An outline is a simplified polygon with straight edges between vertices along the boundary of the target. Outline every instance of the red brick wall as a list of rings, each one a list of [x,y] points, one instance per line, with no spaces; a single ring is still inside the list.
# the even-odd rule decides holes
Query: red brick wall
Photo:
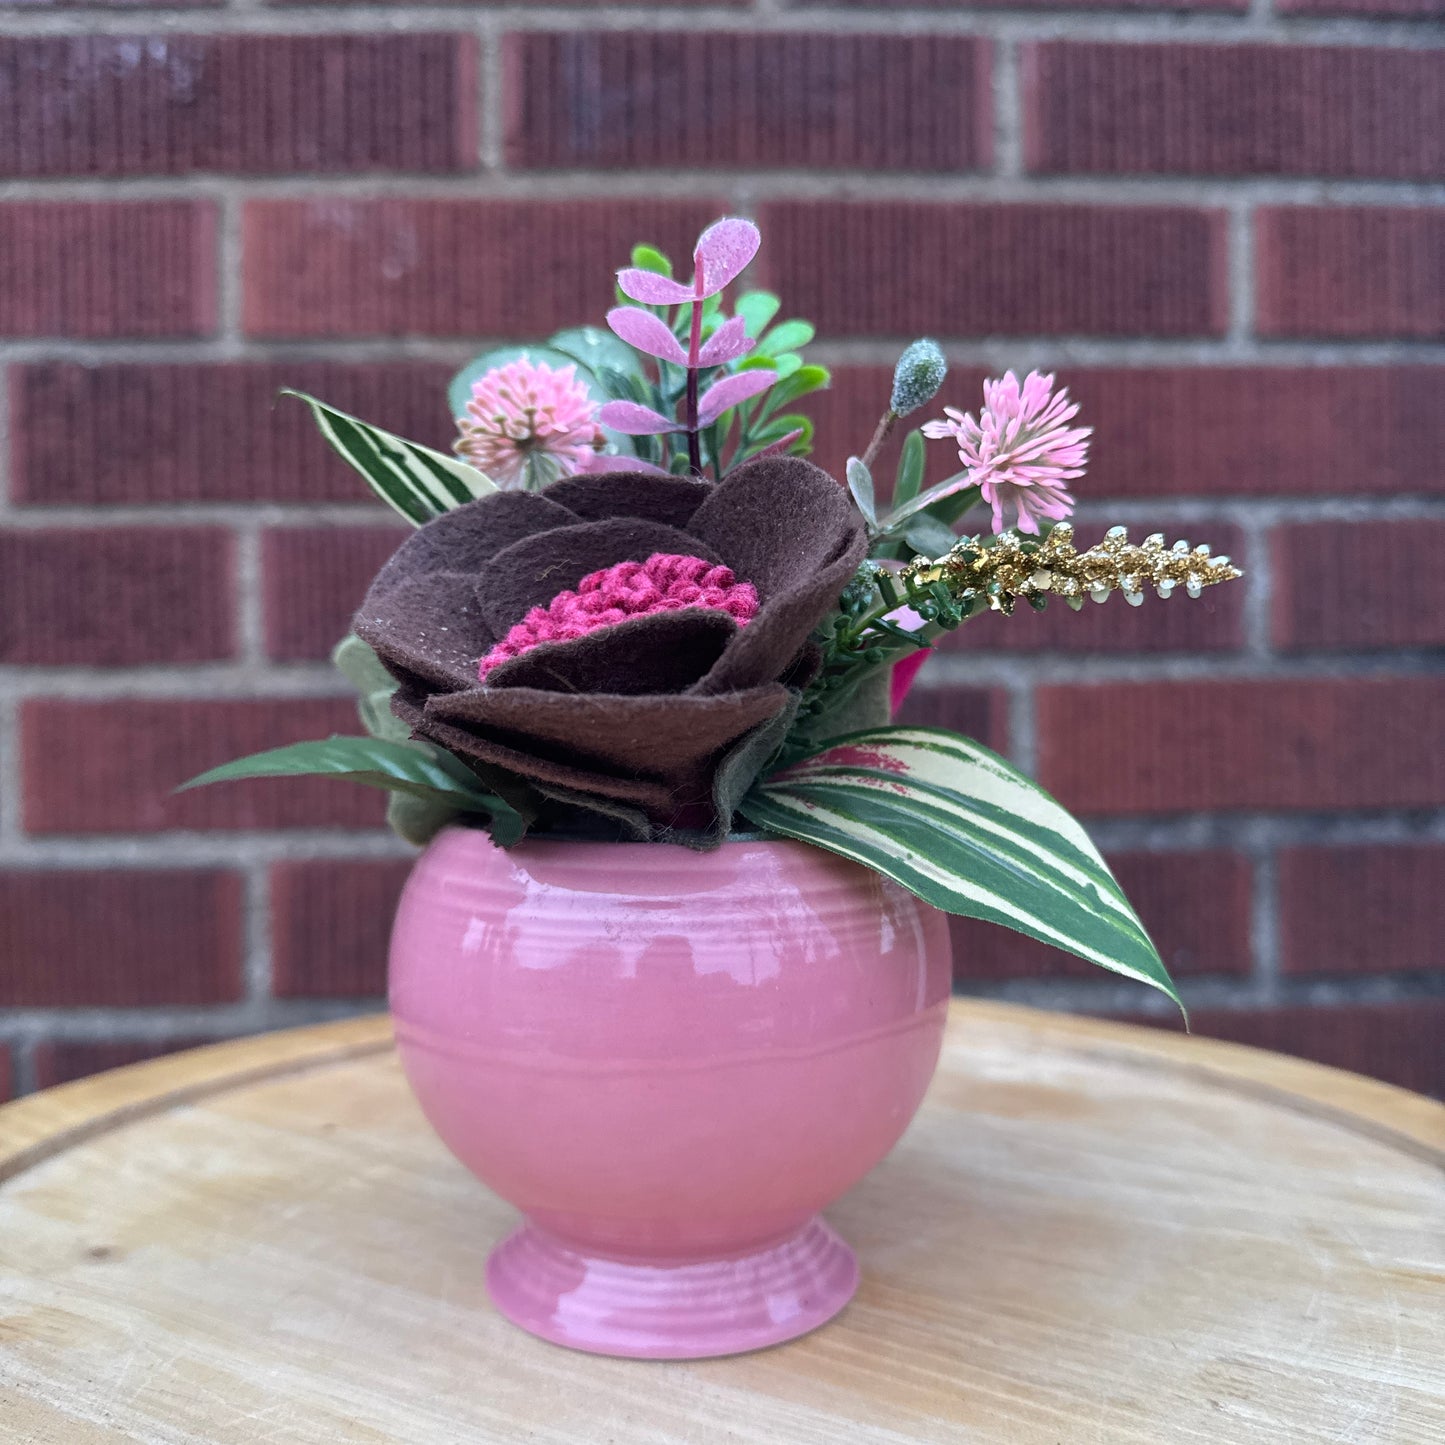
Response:
[[[182,777],[238,752],[351,725],[349,704],[323,658],[397,531],[276,388],[294,384],[420,439],[446,445],[445,376],[486,341],[598,318],[631,240],[677,248],[722,210],[753,213],[766,229],[759,276],[815,321],[839,382],[816,406],[830,467],[866,440],[899,344],[924,331],[943,340],[955,368],[945,400],[971,407],[987,369],[1060,367],[1098,430],[1081,527],[1120,522],[1212,542],[1248,567],[1248,582],[1210,596],[974,623],[930,666],[909,713],[994,741],[1087,817],[1184,984],[1202,1031],[1300,1052],[1426,1089],[1445,1090],[1445,765],[1440,744],[1445,633],[1445,52],[1437,47],[1441,0],[919,0],[438,7],[274,4],[0,1],[0,1084],[0,1095],[197,1041],[373,1006],[382,985],[384,933],[407,853],[381,829],[377,797],[328,784],[263,784],[170,798]],[[960,921],[958,977],[965,990],[1161,1021],[1159,1000],[1012,935]]]

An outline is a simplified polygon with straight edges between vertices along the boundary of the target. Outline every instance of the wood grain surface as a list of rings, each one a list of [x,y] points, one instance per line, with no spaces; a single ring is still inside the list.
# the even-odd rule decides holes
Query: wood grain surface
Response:
[[[923,1111],[894,1155],[829,1214],[863,1259],[864,1285],[841,1319],[810,1337],[758,1354],[694,1364],[617,1361],[573,1354],[518,1333],[491,1310],[482,1285],[482,1260],[514,1216],[449,1157],[421,1119],[396,1066],[385,1018],[353,1021],[198,1050],[51,1090],[0,1111],[0,1440],[35,1445],[192,1445],[477,1445],[826,1445],[928,1441],[1010,1445],[1308,1445],[1313,1442],[1445,1443],[1445,1107],[1369,1080],[1258,1051],[992,1004],[955,1002],[942,1066]]]

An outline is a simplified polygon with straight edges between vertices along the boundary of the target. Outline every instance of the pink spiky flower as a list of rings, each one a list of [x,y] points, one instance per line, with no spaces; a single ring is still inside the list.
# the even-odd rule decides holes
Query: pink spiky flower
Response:
[[[1016,508],[1020,532],[1038,534],[1040,519],[1059,521],[1070,516],[1074,502],[1064,483],[1083,475],[1092,428],[1070,428],[1067,424],[1079,413],[1064,387],[1054,394],[1054,375],[1031,371],[1021,386],[1011,370],[1003,378],[984,381],[985,402],[979,418],[945,407],[946,418],[923,424],[922,433],[932,438],[953,437],[968,475],[965,484],[980,486],[982,498],[991,505],[993,532],[1005,530],[1004,506]]]
[[[473,384],[465,416],[458,419],[460,435],[454,449],[503,488],[535,490],[565,474],[589,467],[606,440],[598,421],[598,408],[571,364],[557,369],[524,358],[489,370]]]

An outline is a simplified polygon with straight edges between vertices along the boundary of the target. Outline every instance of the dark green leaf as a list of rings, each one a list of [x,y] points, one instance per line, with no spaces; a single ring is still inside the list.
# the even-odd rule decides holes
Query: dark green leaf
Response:
[[[780,307],[779,297],[764,291],[752,291],[739,295],[734,304],[735,314],[742,316],[746,323],[747,335],[755,340],[760,338]]]
[[[908,433],[903,445],[898,466],[892,504],[898,506],[913,499],[920,491],[925,469],[925,446],[922,431],[915,430]]]

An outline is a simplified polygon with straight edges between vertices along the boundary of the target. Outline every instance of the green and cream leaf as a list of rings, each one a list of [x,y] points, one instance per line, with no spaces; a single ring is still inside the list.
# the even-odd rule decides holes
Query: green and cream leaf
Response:
[[[1155,947],[1085,830],[1060,804],[995,753],[977,743],[938,729],[889,726],[834,739],[821,751],[758,781],[742,802],[741,811],[754,825],[819,846],[874,868],[940,909],[998,923],[1162,990],[1178,1004],[1179,998]]]
[[[306,401],[321,432],[334,449],[363,475],[376,494],[417,527],[456,507],[496,491],[496,485],[479,470],[460,460],[387,432],[298,391],[287,389],[282,393]]]

